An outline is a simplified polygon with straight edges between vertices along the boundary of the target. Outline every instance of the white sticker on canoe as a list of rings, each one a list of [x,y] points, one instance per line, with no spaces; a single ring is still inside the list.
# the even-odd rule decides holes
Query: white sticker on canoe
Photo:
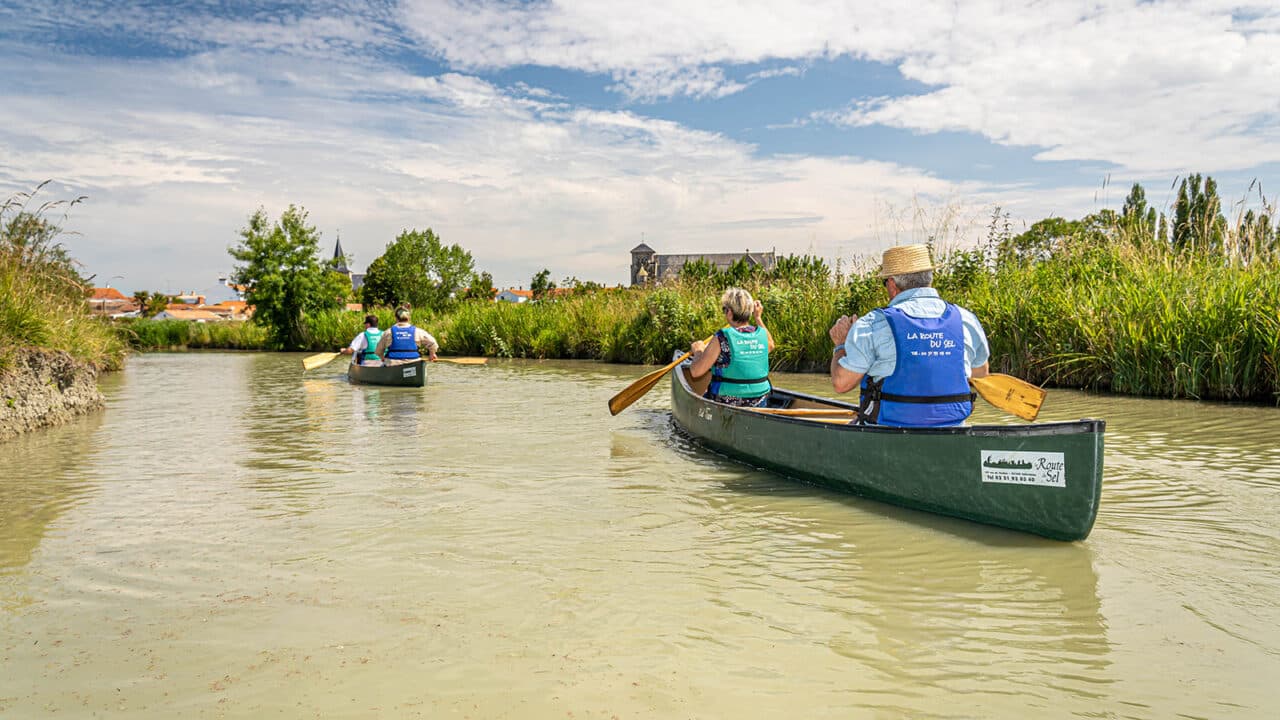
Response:
[[[703,419],[709,421],[713,420],[713,415],[712,410],[708,407],[700,407],[698,411],[698,416]]]
[[[1065,457],[1063,453],[1045,452],[999,451],[981,450],[982,481],[992,483],[1018,484],[1057,487],[1065,487]]]
[[[403,377],[415,377],[417,373],[416,367],[407,367],[403,369]]]

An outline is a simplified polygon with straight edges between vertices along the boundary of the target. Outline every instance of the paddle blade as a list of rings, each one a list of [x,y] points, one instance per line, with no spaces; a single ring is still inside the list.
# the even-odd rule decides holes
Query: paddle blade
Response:
[[[302,362],[304,370],[312,370],[327,364],[339,356],[340,353],[321,353],[304,358]]]
[[[612,415],[616,415],[642,397],[658,383],[664,376],[690,356],[690,352],[685,354],[665,367],[645,375],[633,383],[609,400],[609,408]]]
[[[465,365],[482,365],[487,363],[488,357],[443,357],[437,356],[437,362],[446,362]]]
[[[993,406],[1029,421],[1035,420],[1047,394],[1045,390],[1020,379],[1005,374],[993,373],[986,377],[970,379],[970,383],[982,398]]]

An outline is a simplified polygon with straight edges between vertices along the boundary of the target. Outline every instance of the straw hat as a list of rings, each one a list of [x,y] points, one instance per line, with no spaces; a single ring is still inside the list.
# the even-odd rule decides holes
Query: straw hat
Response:
[[[923,244],[914,244],[891,247],[883,253],[882,266],[879,276],[884,278],[930,270],[934,269],[930,256],[928,246]]]

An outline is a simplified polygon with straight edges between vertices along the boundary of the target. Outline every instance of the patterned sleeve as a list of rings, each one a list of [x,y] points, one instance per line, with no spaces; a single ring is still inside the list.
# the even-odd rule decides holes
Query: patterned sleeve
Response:
[[[723,330],[716,331],[716,338],[719,345],[719,355],[713,367],[723,368],[728,366],[731,359],[731,355],[728,341]]]

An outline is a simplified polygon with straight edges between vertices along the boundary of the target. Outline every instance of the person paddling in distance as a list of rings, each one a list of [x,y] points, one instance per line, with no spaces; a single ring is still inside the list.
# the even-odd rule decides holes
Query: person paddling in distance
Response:
[[[396,323],[383,333],[376,346],[375,352],[388,365],[397,365],[415,361],[421,358],[419,346],[425,347],[430,361],[435,362],[437,358],[438,343],[433,336],[424,330],[416,327],[410,323],[410,310],[402,306],[395,310]]]
[[[907,427],[942,427],[962,424],[972,412],[974,396],[968,385],[968,377],[986,377],[989,372],[989,347],[984,330],[973,312],[942,300],[932,285],[934,268],[926,244],[892,247],[883,253],[881,276],[890,300],[888,307],[876,309],[857,319],[842,315],[828,331],[835,348],[829,371],[835,391],[842,394],[860,386],[859,421],[867,423]]]
[[[378,327],[379,321],[375,314],[367,314],[364,321],[365,330],[356,336],[347,348],[343,348],[340,352],[345,355],[354,355],[354,363],[359,364],[370,364],[380,362],[375,350],[383,333]]]
[[[775,347],[773,339],[762,321],[763,304],[754,300],[746,290],[739,288],[730,288],[722,294],[721,303],[727,326],[715,333],[716,344],[710,345],[703,341],[695,341],[691,347],[692,358],[691,373],[695,379],[711,372],[712,376],[705,397],[718,402],[745,407],[762,406],[772,388],[769,382],[769,354]]]

